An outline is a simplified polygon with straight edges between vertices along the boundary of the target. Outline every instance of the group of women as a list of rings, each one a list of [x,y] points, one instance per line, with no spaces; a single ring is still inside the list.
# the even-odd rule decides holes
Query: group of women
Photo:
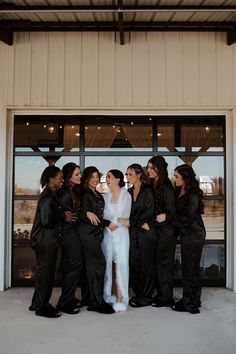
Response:
[[[100,179],[100,174],[97,168],[93,166],[85,167],[81,178],[79,166],[73,163],[66,164],[62,170],[54,166],[46,167],[41,178],[41,184],[44,189],[40,195],[31,234],[31,243],[35,251],[37,264],[35,289],[31,305],[29,309],[39,316],[55,318],[60,317],[61,313],[77,314],[82,306],[87,305],[87,310],[105,314],[122,313],[127,310],[128,304],[133,307],[151,306],[156,307],[170,307],[175,311],[199,313],[201,292],[200,259],[205,237],[205,229],[201,215],[203,211],[203,195],[192,167],[186,164],[178,166],[174,172],[174,187],[168,177],[167,164],[163,156],[154,156],[148,161],[146,172],[137,162],[127,167],[126,175],[129,189],[125,189],[124,174],[115,168],[107,172],[106,181],[109,191],[103,195],[97,189]],[[176,241],[177,236],[180,240],[182,272],[183,297],[175,303],[173,296],[173,283]],[[62,247],[62,290],[57,306],[53,307],[49,302],[52,294],[58,247]],[[78,282],[81,286],[82,299],[78,300],[75,295]],[[131,287],[133,296],[129,297],[129,287]]]

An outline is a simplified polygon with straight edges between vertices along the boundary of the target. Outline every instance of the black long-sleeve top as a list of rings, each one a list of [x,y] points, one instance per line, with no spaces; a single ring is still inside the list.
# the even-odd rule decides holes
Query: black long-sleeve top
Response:
[[[99,236],[99,238],[102,238],[103,229],[108,226],[109,226],[110,222],[110,221],[103,218],[104,208],[104,199],[102,195],[97,190],[95,194],[90,188],[84,188],[82,192],[81,193],[81,209],[82,213],[81,226],[83,230],[85,225],[86,225],[86,231],[92,234],[92,232],[95,236]],[[87,217],[87,211],[95,213],[101,222],[97,225],[92,225],[90,221]]]
[[[79,207],[75,207],[70,191],[66,188],[65,187],[60,195],[61,214],[62,224],[62,234],[65,235],[69,232],[73,232],[78,233],[78,227],[82,217],[80,208]],[[72,212],[76,215],[77,219],[73,221],[67,222],[65,218],[65,212],[68,211]]]
[[[52,191],[47,185],[42,192],[39,197],[34,220],[30,238],[31,238],[31,244],[34,249],[39,252],[43,252],[50,248],[54,248],[59,246],[59,240],[61,236],[61,207],[56,192]]]
[[[160,223],[156,221],[156,226],[164,226],[168,224],[172,224],[174,222],[175,218],[175,192],[174,187],[170,184],[165,184],[164,188],[163,197],[159,203],[156,202],[155,209],[155,216],[156,216],[163,213],[166,214],[166,219],[165,221]]]
[[[130,218],[130,226],[131,232],[133,228],[139,229],[141,231],[145,231],[140,227],[145,223],[149,224],[150,229],[152,226],[153,228],[155,215],[154,216],[155,207],[155,203],[154,194],[152,188],[151,188],[147,186],[141,186],[139,193],[135,201],[133,195],[134,189],[133,187],[128,190],[131,195],[132,199],[132,202]]]
[[[176,198],[176,217],[175,222],[180,238],[196,239],[201,240],[205,238],[206,233],[205,228],[199,209],[199,204],[200,200],[198,195],[193,193],[187,193],[182,196]]]

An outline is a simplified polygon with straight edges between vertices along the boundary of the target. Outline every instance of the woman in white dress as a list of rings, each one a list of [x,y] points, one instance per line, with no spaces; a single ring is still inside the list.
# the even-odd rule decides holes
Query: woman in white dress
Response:
[[[106,268],[104,286],[104,300],[108,303],[113,303],[113,309],[118,313],[126,311],[129,300],[128,288],[129,276],[129,232],[128,227],[122,224],[122,219],[129,219],[131,208],[131,196],[125,188],[124,176],[121,171],[115,169],[108,171],[106,178],[106,182],[110,190],[104,197],[105,201],[104,218],[112,221],[110,222],[118,227],[113,231],[107,228],[104,229],[104,238],[102,242],[102,247],[106,260]]]

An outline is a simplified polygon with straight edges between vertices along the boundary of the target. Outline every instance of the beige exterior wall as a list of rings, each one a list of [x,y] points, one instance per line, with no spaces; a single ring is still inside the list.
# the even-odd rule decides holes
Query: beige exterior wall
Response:
[[[125,107],[219,107],[233,105],[236,100],[236,45],[226,46],[226,33],[131,33],[126,35],[126,45],[120,46],[118,35],[111,33],[15,33],[14,46],[10,47],[0,42],[0,100],[3,105],[28,106],[79,107],[108,107],[112,108]]]
[[[7,107],[19,107],[31,110],[54,110],[86,111],[93,110],[99,112],[133,111],[168,112],[205,112],[221,110],[228,112],[234,107],[236,100],[236,44],[227,47],[225,33],[134,33],[126,34],[124,46],[119,45],[119,35],[110,33],[15,33],[14,46],[8,46],[0,42],[0,149],[1,153],[0,168],[0,290],[11,283],[7,279],[10,266],[11,243],[10,239],[11,191],[9,187],[12,175],[10,149],[12,142],[12,127],[7,125]],[[230,265],[227,281],[228,286],[236,290],[236,272],[234,262],[236,251],[236,242],[234,234],[236,215],[234,198],[229,198],[230,202],[227,206],[230,216],[227,220],[231,247],[228,253]],[[235,156],[235,110],[232,111],[227,130],[232,135],[228,142],[230,146],[230,169],[232,177],[227,179],[229,195],[236,195],[233,180],[233,173],[236,169]]]

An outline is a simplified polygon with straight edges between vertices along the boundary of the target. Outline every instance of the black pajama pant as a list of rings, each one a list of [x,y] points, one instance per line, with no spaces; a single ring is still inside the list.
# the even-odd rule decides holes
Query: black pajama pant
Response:
[[[130,284],[135,294],[135,302],[136,302],[142,305],[149,305],[152,301],[152,297],[155,285],[155,253],[156,237],[155,230],[151,230],[147,231],[146,230],[140,231],[136,229],[135,230],[131,230],[130,235]]]
[[[54,282],[58,249],[56,248],[50,248],[43,252],[39,252],[35,251],[36,257],[36,267],[35,284],[35,288],[32,300],[32,307],[34,310],[38,310],[48,306],[52,294]]]
[[[104,278],[106,266],[106,261],[104,255],[102,251],[101,244],[102,235],[95,235],[91,233],[86,232],[86,225],[80,227],[81,240],[83,248],[87,280],[89,296],[89,305],[93,307],[97,307],[104,304],[103,294],[104,284]]]
[[[201,283],[200,264],[201,256],[204,243],[204,240],[200,240],[196,239],[191,240],[186,238],[181,238],[181,249],[182,271],[183,295],[183,304],[186,309],[194,307],[201,307],[201,300],[200,302],[202,286]]]
[[[61,240],[62,254],[62,264],[63,268],[62,279],[62,290],[60,298],[57,304],[61,307],[68,305],[73,305],[76,299],[75,294],[78,281],[80,280],[83,263],[82,245],[80,237],[78,231],[77,233],[67,234],[64,235]]]
[[[157,227],[157,233],[156,256],[156,280],[157,298],[159,302],[170,306],[173,302],[173,284],[174,272],[175,260],[176,238],[174,228],[170,225],[165,225]]]

